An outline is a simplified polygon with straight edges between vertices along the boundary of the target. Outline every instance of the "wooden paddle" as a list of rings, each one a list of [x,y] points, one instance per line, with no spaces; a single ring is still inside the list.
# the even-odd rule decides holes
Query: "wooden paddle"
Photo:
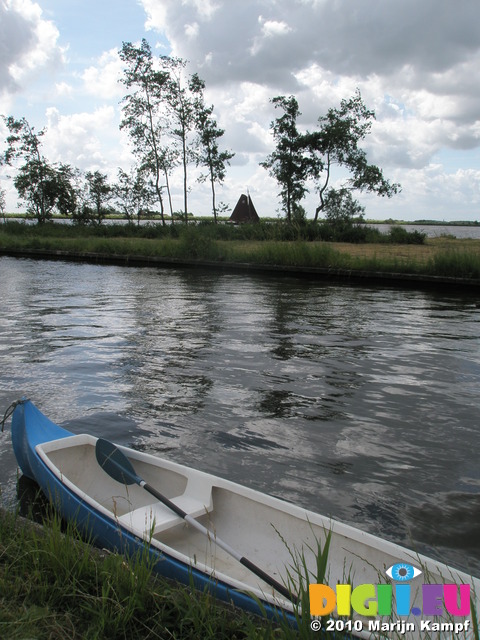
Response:
[[[189,524],[208,537],[208,538],[269,585],[290,601],[296,603],[297,599],[289,590],[219,538],[213,531],[209,530],[146,482],[136,473],[131,463],[121,451],[111,442],[100,438],[96,444],[96,457],[99,464],[108,475],[120,483],[127,485],[138,484]]]

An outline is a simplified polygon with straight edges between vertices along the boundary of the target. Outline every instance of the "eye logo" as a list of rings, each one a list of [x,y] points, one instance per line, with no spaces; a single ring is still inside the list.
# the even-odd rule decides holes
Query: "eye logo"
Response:
[[[422,571],[413,566],[406,563],[398,563],[393,565],[386,570],[386,575],[390,578],[398,582],[408,582],[422,574]]]

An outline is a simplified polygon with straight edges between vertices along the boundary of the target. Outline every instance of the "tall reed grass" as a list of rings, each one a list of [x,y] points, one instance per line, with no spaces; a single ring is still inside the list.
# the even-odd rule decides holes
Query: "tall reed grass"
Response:
[[[433,256],[427,264],[427,269],[433,274],[461,278],[480,279],[480,253],[472,251],[460,251],[453,249],[449,249]]]

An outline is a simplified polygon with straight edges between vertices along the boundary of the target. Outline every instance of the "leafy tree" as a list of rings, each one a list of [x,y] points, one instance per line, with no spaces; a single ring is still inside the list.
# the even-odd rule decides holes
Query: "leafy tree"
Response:
[[[123,98],[123,111],[124,117],[120,125],[121,129],[127,129],[134,146],[134,154],[138,157],[142,171],[146,171],[152,175],[163,224],[165,224],[164,211],[162,175],[168,176],[168,172],[173,166],[172,160],[166,150],[163,140],[167,126],[164,111],[164,100],[170,75],[166,70],[156,68],[150,46],[144,38],[139,48],[128,42],[124,42],[120,54],[120,58],[125,64],[123,83],[133,92]]]
[[[137,167],[133,169],[128,173],[121,169],[118,170],[118,181],[114,187],[114,193],[121,210],[129,221],[136,220],[139,225],[141,216],[146,214],[149,209],[150,205],[154,202],[155,196],[151,183],[146,179],[145,173]]]
[[[345,188],[340,189],[329,189],[324,197],[324,206],[323,210],[325,214],[326,221],[337,230],[341,231],[351,226],[354,219],[362,220],[365,208],[360,205],[358,201],[353,198],[351,191]]]
[[[75,210],[77,199],[76,191],[72,184],[73,171],[69,165],[52,166],[47,164],[45,160],[31,160],[21,167],[14,179],[14,184],[21,199],[25,201],[27,214],[36,218],[39,223],[43,223],[50,219],[55,212],[64,215],[72,214]]]
[[[6,201],[6,190],[0,187],[0,212],[2,215],[4,221],[4,223],[6,219],[5,215]]]
[[[279,96],[272,100],[275,106],[283,110],[284,114],[273,122],[271,126],[276,143],[276,149],[261,165],[267,168],[281,186],[281,195],[286,216],[289,221],[298,209],[299,203],[308,190],[306,184],[309,179],[313,179],[320,201],[315,212],[315,222],[328,203],[327,194],[330,193],[330,205],[338,195],[329,191],[331,175],[334,165],[341,166],[348,170],[351,176],[340,189],[343,210],[352,209],[352,203],[346,199],[345,189],[374,192],[382,196],[391,197],[400,190],[400,185],[387,181],[379,167],[368,163],[365,151],[359,145],[371,131],[371,120],[375,117],[374,112],[367,109],[358,90],[350,100],[342,100],[340,107],[328,109],[327,114],[318,118],[319,126],[317,131],[302,134],[298,131],[296,122],[300,114],[295,96]]]
[[[276,144],[276,148],[261,165],[269,171],[270,175],[275,178],[281,187],[280,194],[287,220],[291,221],[294,212],[307,191],[305,184],[312,160],[305,154],[304,136],[298,132],[296,121],[300,113],[298,103],[295,97],[278,96],[271,100],[275,107],[283,110],[283,115],[277,118],[270,124]]]
[[[78,180],[79,182],[80,171],[68,164],[59,163],[54,166],[56,172],[57,186],[57,201],[56,208],[61,215],[73,215],[78,205],[79,195]]]
[[[185,61],[179,58],[164,58],[163,62],[169,71],[169,77],[167,99],[171,119],[170,128],[170,135],[178,142],[180,150],[179,155],[183,170],[184,221],[188,223],[188,162],[193,158],[194,154],[191,148],[192,142],[188,139],[191,133],[195,128],[198,118],[198,111],[202,101],[205,84],[197,74],[193,74],[189,79],[185,80],[183,71],[186,65]]]
[[[36,133],[35,128],[30,125],[24,116],[18,121],[12,116],[1,116],[10,134],[6,140],[7,144],[7,148],[3,155],[3,159],[5,163],[11,165],[14,159],[22,158],[26,161],[34,160],[39,161],[42,159],[40,151],[41,145],[41,139],[46,131],[44,129]]]
[[[320,201],[315,212],[316,221],[320,212],[324,210],[327,202],[326,195],[330,180],[332,168],[334,164],[344,167],[350,172],[351,176],[342,189],[347,189],[373,192],[383,196],[391,197],[400,190],[400,185],[395,183],[391,184],[384,176],[380,168],[374,165],[368,164],[365,151],[359,148],[359,144],[370,133],[372,120],[375,116],[374,112],[367,109],[361,97],[358,89],[354,96],[348,100],[342,100],[339,108],[332,108],[328,110],[327,114],[319,118],[319,130],[304,136],[305,149],[309,151],[315,160],[310,167],[310,172],[316,184]]]
[[[125,64],[123,83],[132,92],[123,98],[123,118],[120,127],[127,129],[134,146],[134,152],[138,157],[141,171],[148,171],[152,174],[159,203],[162,220],[165,225],[164,213],[163,190],[167,190],[172,218],[173,214],[169,177],[174,169],[181,164],[183,175],[184,220],[188,222],[188,165],[195,157],[195,146],[199,139],[194,135],[199,121],[199,112],[203,107],[203,92],[205,85],[196,73],[188,77],[185,72],[186,62],[180,58],[161,56],[155,59],[147,41],[143,39],[139,47],[124,42],[119,56]]]
[[[43,223],[50,219],[55,211],[67,215],[75,210],[77,198],[76,190],[72,183],[74,172],[70,165],[60,164],[49,164],[46,159],[41,153],[41,140],[45,132],[44,128],[37,133],[24,117],[18,120],[10,116],[2,118],[10,133],[6,140],[7,148],[3,155],[3,161],[11,166],[15,159],[23,158],[24,162],[14,179],[14,184],[20,196],[26,203],[27,213],[35,217],[39,223]]]
[[[90,218],[89,221],[101,224],[108,212],[107,204],[113,196],[113,191],[112,186],[108,184],[107,175],[97,170],[94,172],[86,172],[85,177],[86,182],[83,209],[83,214],[84,218]]]
[[[196,157],[197,166],[202,165],[207,169],[207,174],[200,174],[199,181],[201,182],[210,181],[212,196],[212,207],[215,224],[217,222],[217,211],[215,185],[217,183],[221,184],[224,180],[226,175],[226,165],[235,154],[228,151],[220,151],[218,141],[226,132],[222,129],[218,128],[217,122],[212,116],[213,110],[213,106],[207,108],[203,103],[198,107],[197,126],[199,141]]]

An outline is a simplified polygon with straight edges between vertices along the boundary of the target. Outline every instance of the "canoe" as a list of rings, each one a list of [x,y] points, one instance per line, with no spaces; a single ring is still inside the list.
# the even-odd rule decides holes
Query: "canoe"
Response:
[[[12,419],[12,443],[18,463],[24,475],[36,481],[65,519],[72,520],[100,545],[131,555],[146,545],[156,561],[156,571],[162,575],[213,593],[218,598],[254,613],[264,612],[269,616],[283,615],[293,623],[303,618],[315,629],[321,625],[331,631],[350,631],[360,639],[375,636],[418,638],[437,637],[434,632],[442,629],[442,637],[474,638],[475,611],[479,611],[480,580],[400,546],[285,501],[163,458],[112,444],[91,434],[75,435],[50,420],[30,400],[22,399],[15,408]],[[318,550],[328,547],[327,569],[324,576],[317,575]],[[137,478],[116,477],[112,465],[123,474],[132,469]],[[105,455],[105,445],[113,453]]]

